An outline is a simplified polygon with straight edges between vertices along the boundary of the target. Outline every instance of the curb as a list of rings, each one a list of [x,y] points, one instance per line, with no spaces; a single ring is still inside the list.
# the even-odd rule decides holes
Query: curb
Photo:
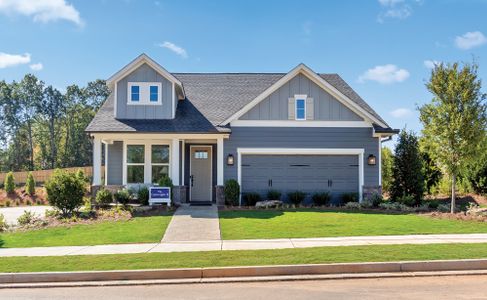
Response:
[[[368,274],[387,274],[397,276],[402,276],[416,272],[460,271],[487,270],[487,259],[470,259],[468,260],[411,261],[397,262],[357,263],[345,263],[298,265],[256,266],[208,268],[167,269],[153,270],[135,270],[60,272],[18,273],[0,273],[0,284],[52,283],[98,282],[119,281],[170,280],[196,282],[220,281],[232,278],[239,280],[246,278],[258,278],[286,276],[301,276],[334,275],[343,278],[344,274],[356,276]]]

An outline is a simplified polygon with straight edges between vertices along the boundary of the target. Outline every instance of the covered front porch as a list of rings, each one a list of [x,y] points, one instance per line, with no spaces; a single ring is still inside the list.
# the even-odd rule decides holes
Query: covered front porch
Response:
[[[174,185],[173,194],[173,202],[178,203],[210,202],[220,204],[224,203],[223,191],[224,177],[224,139],[230,135],[221,133],[207,134],[160,134],[152,133],[148,134],[134,133],[93,133],[93,176],[92,183],[95,189],[101,186],[137,188],[141,185],[151,186],[156,185],[164,175],[170,176]],[[106,167],[103,174],[101,173],[103,161]]]

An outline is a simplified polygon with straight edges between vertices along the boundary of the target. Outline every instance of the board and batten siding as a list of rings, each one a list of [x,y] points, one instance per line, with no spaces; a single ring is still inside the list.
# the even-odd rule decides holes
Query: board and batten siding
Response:
[[[373,128],[340,128],[322,127],[318,128],[312,127],[288,127],[284,128],[276,127],[232,127],[232,133],[228,139],[224,140],[224,158],[230,154],[234,155],[235,163],[232,167],[225,164],[224,169],[224,176],[225,180],[232,179],[237,179],[237,169],[238,161],[237,148],[346,148],[360,148],[364,149],[364,185],[373,186],[379,185],[379,164],[371,166],[367,164],[367,157],[371,154],[379,159],[379,146],[378,139],[372,136],[373,132]]]
[[[118,81],[117,86],[116,112],[115,117],[119,119],[172,119],[173,94],[172,83],[153,69],[148,64],[143,64],[125,77]],[[128,82],[161,82],[162,87],[161,89],[162,105],[128,105]]]
[[[123,141],[114,141],[113,144],[108,144],[108,148],[107,171],[107,185],[122,185],[123,181],[122,177],[123,169]]]
[[[300,73],[292,79],[239,118],[241,120],[289,120],[288,112],[289,98],[299,95],[306,95],[313,99],[314,120],[333,121],[363,121],[363,119],[337,100],[331,95],[316,84]]]

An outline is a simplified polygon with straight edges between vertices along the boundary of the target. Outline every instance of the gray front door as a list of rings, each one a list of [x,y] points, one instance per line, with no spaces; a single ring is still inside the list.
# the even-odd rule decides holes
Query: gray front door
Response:
[[[211,146],[191,146],[190,157],[190,198],[192,202],[197,201],[212,201],[212,150]]]
[[[358,155],[242,155],[242,192],[257,192],[265,197],[267,192],[272,189],[280,191],[285,198],[286,193],[298,190],[304,192],[309,196],[316,192],[329,191],[334,199],[338,199],[343,193],[350,192],[358,192]]]

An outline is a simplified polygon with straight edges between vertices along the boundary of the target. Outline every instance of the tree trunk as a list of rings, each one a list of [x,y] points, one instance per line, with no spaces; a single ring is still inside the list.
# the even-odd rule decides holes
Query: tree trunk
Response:
[[[456,195],[455,191],[456,187],[456,174],[452,174],[452,182],[451,199],[451,212],[452,214],[455,213],[455,207]]]
[[[33,171],[34,169],[34,149],[32,131],[32,125],[30,120],[27,122],[28,126],[28,132],[30,152],[30,171]]]

